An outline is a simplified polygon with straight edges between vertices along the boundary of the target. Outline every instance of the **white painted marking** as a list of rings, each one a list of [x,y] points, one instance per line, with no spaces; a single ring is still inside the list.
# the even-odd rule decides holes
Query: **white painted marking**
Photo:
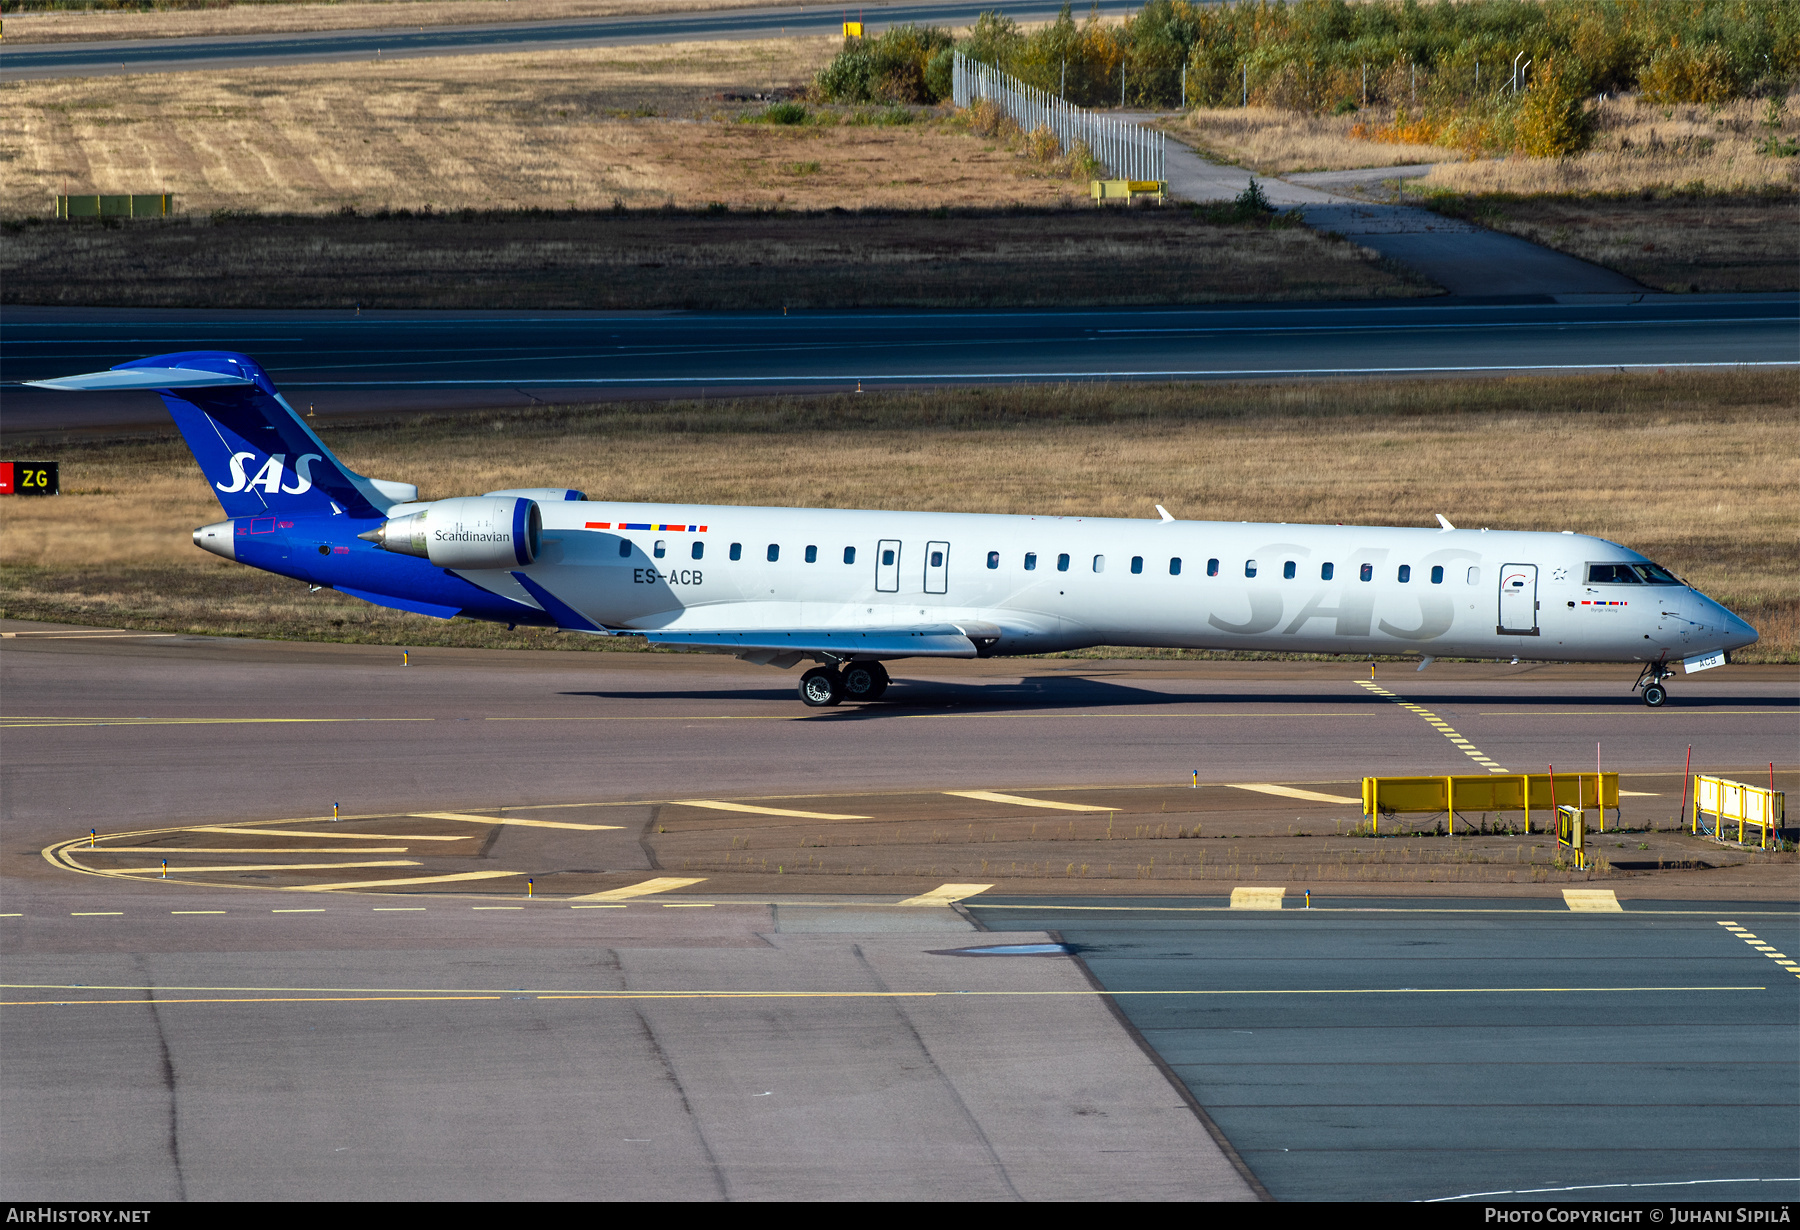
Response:
[[[171,874],[212,873],[293,870],[334,869],[376,867],[414,867],[422,865],[415,860],[376,860],[361,862],[220,865],[212,866],[168,866],[167,871]],[[120,875],[160,875],[164,869],[159,866],[153,867],[108,869],[105,874]]]
[[[1263,783],[1227,783],[1232,788],[1241,789],[1271,795],[1308,801],[1360,806],[1363,801],[1359,798],[1354,798],[1297,788]]]
[[[872,818],[865,815],[834,814],[775,808],[708,800],[677,800],[668,805],[692,807],[721,811],[807,819],[830,820],[863,820]]]
[[[494,825],[506,825],[586,831],[606,831],[619,829],[624,826],[583,824],[568,822],[548,821],[509,817],[499,817],[447,812],[431,813],[411,813],[416,818],[426,818]]]
[[[619,901],[673,890],[702,882],[705,878],[658,877],[636,884],[572,898],[571,901]]]
[[[419,884],[464,881],[526,875],[528,873],[495,870],[459,873],[445,875],[311,885],[287,886],[284,891],[317,892],[369,888],[380,888]]]
[[[925,894],[902,900],[896,904],[903,906],[947,906],[953,903],[978,894],[992,888],[993,884],[969,884],[949,883]]]
[[[987,802],[1081,812],[1111,812],[1121,810],[1115,807],[1080,804],[1044,800],[988,791],[945,791],[943,794]]]

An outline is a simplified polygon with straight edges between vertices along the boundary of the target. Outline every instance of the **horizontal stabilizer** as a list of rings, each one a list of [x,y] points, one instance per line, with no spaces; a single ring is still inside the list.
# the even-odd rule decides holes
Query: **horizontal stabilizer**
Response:
[[[98,391],[204,388],[252,385],[253,381],[240,375],[180,367],[115,369],[67,377],[27,382],[31,386],[63,391]]]
[[[757,650],[798,653],[817,652],[844,655],[895,657],[914,656],[977,657],[977,647],[961,630],[951,624],[906,628],[790,629],[686,631],[621,629],[623,633],[644,635],[652,646],[736,651]]]

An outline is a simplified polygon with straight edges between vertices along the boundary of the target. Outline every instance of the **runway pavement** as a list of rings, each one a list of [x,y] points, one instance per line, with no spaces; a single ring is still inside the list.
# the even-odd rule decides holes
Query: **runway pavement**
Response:
[[[761,313],[349,313],[7,308],[0,408],[8,435],[166,421],[153,395],[69,394],[17,387],[15,382],[95,370],[145,355],[189,349],[232,349],[257,356],[296,405],[316,406],[318,414],[422,411],[647,396],[693,396],[974,383],[1600,371],[1800,363],[1795,341],[1800,303],[1794,296],[1701,296],[1695,295],[1500,303],[1470,301],[1089,311]]]
[[[153,73],[367,59],[476,54],[634,44],[838,34],[847,12],[843,7],[797,5],[522,23],[445,25],[416,28],[355,29],[304,33],[5,45],[0,57],[0,81],[61,77]],[[953,26],[971,25],[984,8],[966,3],[905,3],[866,6],[858,11],[872,31],[907,22]],[[1053,19],[1060,6],[1028,3],[1007,9],[1008,17],[1027,22]]]
[[[0,764],[0,944],[6,1062],[0,1065],[0,1193],[9,1199],[259,1198],[1182,1199],[1439,1196],[1667,1170],[1680,1179],[1775,1174],[1793,1124],[1791,883],[1769,903],[1679,906],[1625,896],[1625,914],[1576,918],[1553,885],[1521,889],[1486,915],[1246,914],[1207,896],[1156,899],[1121,921],[1057,907],[1116,904],[1129,880],[1102,896],[986,900],[921,868],[886,892],[731,892],[730,876],[655,865],[651,836],[724,808],[771,808],[819,827],[853,804],[941,828],[954,816],[1020,810],[1018,792],[1092,812],[1147,784],[1306,780],[1325,794],[1365,771],[1459,771],[1468,758],[1434,728],[1358,684],[1358,664],[1087,662],[901,664],[890,704],[821,714],[800,709],[788,674],[703,656],[430,650],[403,667],[392,648],[63,633],[8,622],[0,654],[6,730]],[[1605,749],[1609,769],[1670,771],[1687,742],[1711,770],[1791,761],[1796,707],[1790,671],[1728,668],[1676,681],[1669,707],[1644,710],[1618,670],[1439,666],[1383,685],[1422,700],[1501,764]],[[234,865],[299,859],[327,870],[182,877],[84,875],[42,853],[56,842],[179,825],[192,856]],[[438,870],[439,848],[475,847],[459,864],[532,875],[548,896],[526,896],[520,879],[382,885]],[[1612,1143],[1601,1164],[1544,1168],[1570,1134]],[[1062,937],[1082,953],[966,954]],[[86,865],[155,867],[155,856],[122,851]],[[1425,999],[1386,993],[1407,986],[1475,988]],[[326,822],[333,801],[348,815],[396,810],[381,821]],[[1488,909],[1465,895],[1400,905]]]

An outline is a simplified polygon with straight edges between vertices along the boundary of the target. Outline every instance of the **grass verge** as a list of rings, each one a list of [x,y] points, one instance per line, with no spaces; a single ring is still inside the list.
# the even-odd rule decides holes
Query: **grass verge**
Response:
[[[1436,293],[1434,288],[1383,265],[1364,249],[1306,231],[1224,221],[1188,209],[1056,209],[833,212],[631,211],[588,213],[468,213],[375,217],[239,217],[206,223],[6,224],[0,302],[172,307],[553,309],[718,309],[1122,305],[1254,300],[1354,299]]]
[[[1634,194],[1521,196],[1516,194],[1438,195],[1427,198],[1429,207],[1609,267],[1655,289],[1671,292],[1788,292],[1800,290],[1800,195],[1769,191],[1758,193],[1690,193],[1647,190]]]
[[[1752,621],[1764,639],[1743,661],[1800,661],[1800,518],[1791,499],[1800,475],[1795,373],[1750,371],[1652,376],[1136,386],[1025,386],[928,392],[559,408],[321,428],[330,444],[361,471],[420,483],[425,499],[517,486],[567,483],[607,499],[1148,517],[1157,501],[1187,519],[1430,525],[1440,511],[1462,526],[1595,532],[1649,554]],[[18,441],[19,450],[62,462],[64,497],[10,502],[0,532],[0,616],[327,641],[598,648],[591,641],[402,615],[216,560],[192,548],[188,532],[221,514],[181,442],[170,433],[104,441]]]

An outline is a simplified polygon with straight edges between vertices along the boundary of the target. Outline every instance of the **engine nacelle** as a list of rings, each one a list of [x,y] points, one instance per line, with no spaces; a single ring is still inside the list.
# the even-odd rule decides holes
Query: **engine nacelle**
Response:
[[[535,500],[513,497],[465,497],[437,501],[416,512],[389,520],[360,536],[386,550],[428,559],[434,565],[449,569],[503,569],[532,564],[540,551],[542,515]]]

